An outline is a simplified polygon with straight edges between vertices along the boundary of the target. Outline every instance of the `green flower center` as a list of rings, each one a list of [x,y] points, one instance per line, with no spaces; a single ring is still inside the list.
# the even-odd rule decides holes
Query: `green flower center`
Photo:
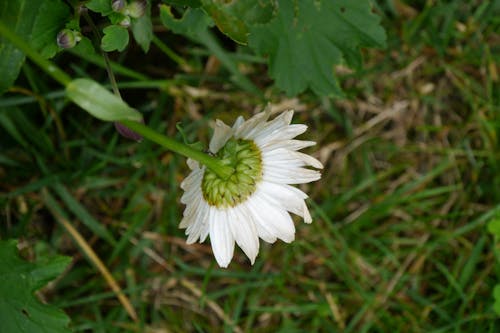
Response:
[[[255,192],[257,183],[261,180],[262,174],[262,159],[261,152],[253,141],[240,139],[231,139],[220,149],[216,155],[224,164],[233,167],[235,171],[228,179],[223,179],[207,168],[205,171],[202,183],[202,191],[204,199],[212,206],[221,207],[233,207],[245,201],[251,194]]]

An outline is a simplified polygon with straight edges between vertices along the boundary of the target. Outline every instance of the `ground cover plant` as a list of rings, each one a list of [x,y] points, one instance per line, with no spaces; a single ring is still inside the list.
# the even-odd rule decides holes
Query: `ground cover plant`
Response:
[[[243,1],[178,0],[166,1],[131,1],[17,0],[0,2],[0,332],[500,332],[500,269],[498,265],[500,233],[499,118],[500,1],[340,1]],[[194,243],[207,231],[191,220],[182,223],[191,182],[184,183],[194,166],[186,164],[186,155],[213,170],[211,178],[224,177],[223,155],[234,156],[229,143],[218,153],[209,142],[226,128],[217,119],[232,125],[240,115],[247,120],[268,111],[270,120],[291,117],[290,109],[295,110],[292,123],[279,129],[309,129],[295,139],[316,142],[315,146],[304,145],[299,160],[321,171],[292,184],[310,197],[306,201],[312,224],[308,224],[307,208],[296,209],[304,198],[292,195],[295,231],[293,243],[289,229],[267,234],[259,230],[260,243],[246,243],[250,228],[235,238],[234,255],[210,234],[206,242]],[[223,188],[230,194],[255,191],[251,184],[242,188],[239,179]],[[248,148],[235,129],[228,142]],[[218,201],[218,192],[206,192],[207,201]],[[244,222],[246,213],[232,216]]]

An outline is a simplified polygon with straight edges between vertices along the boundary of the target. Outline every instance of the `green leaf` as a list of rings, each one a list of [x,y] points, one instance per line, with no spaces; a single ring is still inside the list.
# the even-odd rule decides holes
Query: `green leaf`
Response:
[[[133,19],[131,27],[134,38],[141,47],[146,54],[149,50],[150,44],[153,38],[153,26],[151,20],[150,12],[150,8],[149,3],[146,12],[144,15],[137,19]]]
[[[242,44],[246,44],[249,31],[249,25],[268,22],[272,17],[274,9],[273,2],[263,2],[252,0],[231,0],[227,1],[219,0],[201,0],[204,10],[210,15],[221,32],[222,32],[235,41]]]
[[[111,25],[103,29],[104,35],[101,42],[101,47],[103,51],[108,52],[117,50],[121,52],[125,49],[128,44],[129,40],[129,35],[127,29],[121,26],[115,25]]]
[[[16,241],[10,240],[8,241],[0,241],[0,319],[2,332],[30,333],[45,332],[70,332],[68,325],[70,320],[64,312],[52,306],[40,303],[33,293],[64,272],[72,258],[58,256],[53,258],[45,258],[44,263],[31,263],[21,259],[18,255]]]
[[[500,218],[496,217],[498,218],[493,219],[489,222],[487,227],[489,232],[497,237],[499,237],[500,239]]]
[[[277,16],[268,23],[250,27],[249,45],[256,53],[269,56],[269,74],[275,80],[275,84],[289,95],[295,95],[309,88],[319,95],[341,95],[341,91],[334,75],[334,66],[343,63],[356,67],[361,63],[360,46],[371,47],[383,47],[385,43],[385,32],[379,24],[379,18],[371,12],[370,2],[366,0],[303,0],[299,1],[279,0]]]
[[[200,36],[206,32],[207,28],[213,26],[213,23],[209,16],[201,9],[187,9],[181,19],[176,19],[171,12],[171,8],[165,5],[160,5],[160,17],[163,24],[175,33],[181,34],[198,41]]]
[[[96,12],[101,13],[102,16],[106,16],[112,13],[113,11],[111,5],[112,1],[110,0],[89,0],[85,5],[86,7],[92,11]]]
[[[34,22],[38,14],[38,10],[43,3],[42,1],[18,0],[14,1],[0,1],[0,19],[5,25],[9,27],[17,34],[27,40],[28,40],[31,34]],[[0,34],[0,94],[6,91],[14,82],[19,74],[20,70],[26,56],[16,48],[9,42],[7,42]]]
[[[68,98],[95,117],[105,121],[119,121],[121,120],[142,121],[142,115],[136,110],[127,105],[122,99],[113,94],[95,81],[89,79],[82,78],[71,81],[66,88],[66,93]]]
[[[64,28],[66,23],[70,18],[70,11],[68,6],[61,0],[45,0],[39,10],[40,15],[38,15],[34,23],[31,44],[35,49],[39,50],[42,56],[46,58],[51,58],[58,52],[59,48],[56,41],[58,32]]]
[[[56,43],[56,37],[59,30],[63,28],[70,14],[68,6],[61,0],[41,0],[37,1],[25,0],[17,0],[13,1],[0,1],[0,21],[4,24],[9,27],[18,35],[26,41],[46,58],[54,56],[59,50]],[[19,74],[22,65],[25,59],[25,55],[16,48],[9,42],[0,37],[0,76],[0,94],[6,91],[14,82]]]
[[[83,38],[77,43],[75,47],[72,48],[67,50],[68,52],[75,53],[81,55],[82,55],[82,57],[86,56],[90,57],[91,56],[97,56],[97,54],[93,44],[92,43],[89,38],[85,37],[81,37]]]

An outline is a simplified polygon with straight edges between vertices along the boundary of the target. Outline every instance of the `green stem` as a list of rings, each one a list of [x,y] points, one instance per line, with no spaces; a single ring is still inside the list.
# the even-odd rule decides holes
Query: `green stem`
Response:
[[[71,81],[71,77],[49,61],[44,58],[27,43],[22,39],[15,33],[0,21],[0,35],[2,35],[19,49],[34,62],[40,67],[48,74],[57,81],[66,87]]]
[[[153,141],[161,145],[174,152],[195,160],[205,165],[224,180],[228,178],[233,174],[234,169],[228,166],[222,164],[220,160],[196,150],[188,146],[160,134],[140,123],[122,119],[121,123],[144,137]],[[14,32],[7,27],[0,21],[0,35],[2,35],[19,49],[34,62],[57,81],[66,87],[73,79],[54,64],[40,56],[34,49]]]
[[[121,123],[130,129],[144,137],[174,152],[195,160],[203,164],[209,168],[221,178],[226,179],[230,177],[234,173],[234,169],[232,167],[225,165],[218,159],[202,152],[194,149],[182,143],[176,141],[168,137],[158,133],[143,124],[128,120],[120,120]]]

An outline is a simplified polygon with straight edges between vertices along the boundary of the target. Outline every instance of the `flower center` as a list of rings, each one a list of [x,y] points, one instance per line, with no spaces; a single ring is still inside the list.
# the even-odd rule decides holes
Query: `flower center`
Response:
[[[203,196],[209,205],[219,207],[233,207],[245,201],[256,189],[257,183],[261,180],[262,174],[262,159],[261,152],[253,141],[240,139],[231,139],[220,149],[216,155],[224,164],[233,167],[235,171],[228,179],[223,179],[207,168],[204,174],[202,184],[202,190]]]

